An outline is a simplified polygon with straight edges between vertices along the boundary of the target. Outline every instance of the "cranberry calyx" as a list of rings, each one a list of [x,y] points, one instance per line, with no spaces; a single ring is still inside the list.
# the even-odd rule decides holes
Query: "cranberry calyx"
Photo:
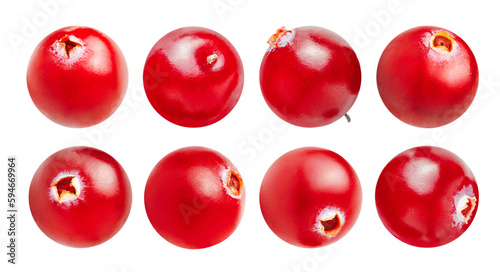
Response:
[[[323,234],[329,237],[331,237],[335,235],[340,229],[342,224],[340,216],[336,213],[335,216],[321,220],[320,221],[320,227]]]
[[[443,31],[439,31],[433,35],[430,42],[431,42],[431,48],[438,53],[441,54],[451,53],[453,51],[454,45],[454,40],[447,32]]]
[[[64,37],[59,40],[59,44],[63,47],[64,51],[66,57],[69,58],[71,57],[71,52],[75,50],[76,48],[80,48],[83,46],[79,43],[74,41],[66,34]]]
[[[280,28],[268,39],[267,43],[273,48],[283,47],[280,44],[281,39],[289,33],[293,33],[292,32],[291,30],[287,30],[284,26]]]
[[[238,198],[241,196],[243,189],[243,182],[239,174],[232,170],[229,170],[226,175],[227,175],[224,186],[228,191],[229,194],[234,197]]]
[[[475,197],[469,198],[471,197],[467,197],[467,201],[464,206],[461,210],[460,212],[466,224],[468,224],[470,220],[471,215],[476,207],[476,203],[477,201]]]
[[[69,176],[64,176],[56,180],[51,186],[52,191],[55,197],[59,203],[67,202],[76,199],[80,194],[80,187],[79,177],[72,175],[67,175]]]

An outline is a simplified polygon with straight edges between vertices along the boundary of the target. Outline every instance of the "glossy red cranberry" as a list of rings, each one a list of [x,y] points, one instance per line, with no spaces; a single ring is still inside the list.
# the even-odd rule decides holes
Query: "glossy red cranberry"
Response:
[[[458,156],[442,148],[425,146],[407,150],[398,155],[389,162],[382,172],[377,183],[375,195],[377,210],[384,225],[395,237],[408,244],[420,247],[434,247],[446,244],[454,240],[466,231],[474,219],[476,214],[479,202],[478,188],[474,177],[470,169]]]
[[[166,240],[180,247],[192,249],[206,248],[222,242],[232,234],[238,225],[243,213],[245,198],[244,184],[238,171],[228,159],[216,151],[202,147],[185,147],[172,152],[166,156],[155,166],[150,175],[147,182],[144,195],[146,212],[151,223],[157,232]]]
[[[49,119],[61,125],[72,127],[86,127],[98,124],[112,115],[119,106],[125,95],[128,81],[128,71],[124,56],[117,45],[105,34],[89,27],[74,26],[60,29],[50,34],[41,41],[35,49],[29,62],[27,74],[27,84],[30,95],[37,108]]]
[[[103,243],[112,237],[121,229],[128,217],[131,208],[132,198],[131,186],[125,171],[117,161],[105,152],[89,147],[72,147],[58,151],[45,160],[37,170],[33,177],[29,192],[29,202],[32,215],[39,228],[51,239],[66,246],[77,247],[90,247]]]
[[[198,27],[186,27],[172,31],[160,39],[150,51],[145,64],[143,78],[145,91],[152,106],[162,117],[175,124],[187,127],[202,127],[215,123],[227,115],[235,106],[241,94],[244,80],[243,66],[237,51],[229,41],[219,33],[209,29]]]
[[[463,114],[471,104],[477,91],[479,80],[478,67],[474,56],[471,50],[463,40],[451,31],[439,27],[422,26],[405,31],[392,40],[383,52],[378,65],[377,74],[377,82],[380,95],[384,103],[391,113],[403,122],[418,127],[429,128],[443,126],[455,120]]]
[[[305,127],[317,127],[327,125],[344,116],[354,103],[360,90],[361,78],[360,64],[353,50],[346,41],[332,31],[319,27],[308,26],[289,30],[282,27],[267,41],[270,45],[262,61],[260,71],[260,86],[265,100],[274,113],[284,120],[294,125]]]
[[[272,231],[283,240],[293,245],[303,247],[318,247],[330,244],[340,239],[347,234],[354,225],[361,209],[362,197],[361,185],[355,172],[348,162],[336,153],[326,149],[314,147],[305,147],[288,152],[276,160],[266,173],[260,189],[260,204],[263,217]]]

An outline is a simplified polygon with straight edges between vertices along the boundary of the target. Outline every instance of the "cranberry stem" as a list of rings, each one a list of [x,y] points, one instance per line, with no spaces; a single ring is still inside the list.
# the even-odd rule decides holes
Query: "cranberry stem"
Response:
[[[348,123],[352,122],[351,121],[351,118],[347,113],[344,115]]]
[[[214,53],[214,54],[211,55],[207,57],[207,63],[210,64],[211,64],[217,61],[218,57],[218,55]]]

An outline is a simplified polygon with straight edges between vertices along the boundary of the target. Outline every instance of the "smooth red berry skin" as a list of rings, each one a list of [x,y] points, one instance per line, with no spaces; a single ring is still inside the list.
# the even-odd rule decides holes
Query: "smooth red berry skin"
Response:
[[[189,249],[197,249],[209,247],[221,242],[230,236],[239,224],[243,213],[245,200],[245,191],[242,182],[239,196],[231,195],[223,184],[228,171],[233,171],[235,175],[239,175],[233,164],[221,154],[213,150],[202,147],[185,147],[172,152],[159,161],[150,174],[146,186],[144,195],[146,212],[153,227],[164,239],[177,246]]]
[[[222,119],[234,108],[242,92],[244,80],[243,66],[240,58],[236,50],[230,42],[220,34],[212,30],[199,27],[185,27],[173,31],[167,34],[158,41],[151,50],[147,58],[144,69],[143,82],[148,100],[156,111],[167,120],[175,124],[186,127],[201,127],[210,125]]]
[[[63,126],[80,128],[95,125],[103,121],[113,114],[124,98],[128,82],[128,72],[125,59],[117,44],[106,35],[92,28],[79,26],[72,26],[63,28],[53,32],[43,39],[35,49],[28,64],[27,77],[27,84],[30,95],[37,108],[49,119]],[[60,46],[65,37],[69,37],[74,42],[79,44],[68,56]],[[73,47],[67,47],[69,51]]]
[[[33,177],[29,191],[29,202],[32,215],[37,225],[49,238],[63,245],[80,248],[96,246],[110,239],[121,229],[128,217],[131,208],[132,198],[132,192],[129,180],[124,170],[117,161],[105,152],[89,147],[72,147],[58,151],[46,159],[37,170]],[[59,203],[51,191],[51,186],[59,174],[65,174],[79,175],[81,182],[81,192],[77,199]]]
[[[359,93],[361,82],[361,71],[359,62],[355,53],[348,43],[343,38],[331,31],[320,27],[309,26],[293,29],[290,34],[291,40],[283,45],[276,47],[270,46],[263,58],[260,70],[260,84],[263,96],[268,105],[274,113],[287,122],[297,126],[306,127],[316,127],[328,125],[344,116],[354,103]]]
[[[402,33],[392,40],[385,49],[380,58],[377,71],[377,84],[380,95],[385,105],[394,116],[406,123],[417,127],[430,128],[442,126],[452,122],[462,115],[471,104],[476,94],[479,82],[478,66],[471,50],[462,39],[450,31],[437,27],[423,26],[410,29]],[[439,53],[431,47],[432,36],[443,30],[454,42],[452,51]]]
[[[423,146],[410,149],[399,154],[389,162],[382,172],[377,183],[375,197],[378,214],[384,225],[390,233],[400,240],[408,244],[419,247],[437,247],[448,243],[454,240],[467,230],[475,217],[479,201],[478,188],[474,177],[470,169],[459,157],[447,150],[436,147]],[[474,203],[467,220],[463,220],[462,216],[456,212],[462,210],[462,205],[457,206],[457,201],[464,196],[473,199]]]
[[[311,248],[325,246],[342,238],[354,225],[359,215],[362,202],[362,192],[360,183],[354,170],[345,159],[330,150],[314,147],[304,147],[288,152],[276,160],[267,171],[263,180],[260,190],[260,205],[263,217],[272,231],[284,241],[296,246]],[[324,209],[330,209],[341,213],[341,227],[335,235],[328,237],[318,230],[318,218]]]

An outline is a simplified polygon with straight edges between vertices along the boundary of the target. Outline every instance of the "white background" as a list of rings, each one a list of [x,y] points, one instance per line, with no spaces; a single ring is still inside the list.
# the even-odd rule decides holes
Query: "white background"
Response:
[[[401,0],[330,1],[260,1],[238,0],[160,1],[72,1],[40,0],[36,1],[3,1],[0,5],[0,175],[2,183],[6,183],[7,155],[17,155],[19,172],[18,189],[19,212],[18,225],[18,265],[8,265],[4,253],[0,259],[0,271],[52,271],[56,270],[124,272],[143,271],[364,271],[499,271],[498,247],[500,243],[498,194],[500,190],[499,158],[500,116],[500,68],[498,4],[494,1],[408,1]],[[267,47],[266,40],[281,26],[294,27],[313,25],[328,28],[345,38],[355,50],[361,63],[363,79],[359,97],[349,113],[353,120],[349,124],[343,119],[323,128],[302,128],[291,126],[275,117],[265,103],[260,91],[258,75],[260,62]],[[389,160],[402,151],[418,145],[437,145],[456,153],[468,164],[477,178],[480,194],[478,214],[466,233],[450,244],[436,248],[416,248],[400,242],[385,229],[375,211],[374,192],[378,175]],[[38,229],[29,212],[28,193],[31,177],[46,157],[63,148],[83,144],[102,149],[120,162],[129,175],[133,190],[133,205],[128,221],[117,235],[104,244],[89,249],[73,249],[54,243]],[[202,250],[181,249],[162,239],[149,224],[143,205],[143,192],[149,172],[163,156],[179,147],[199,145],[217,149],[237,165],[246,184],[247,200],[243,220],[234,234],[221,244]],[[415,128],[400,122],[384,106],[378,94],[375,77],[378,58],[389,41],[404,30],[421,25],[435,25],[451,30],[467,42],[475,54],[480,70],[480,86],[474,103],[460,119],[444,127],[433,129]],[[319,249],[305,249],[292,246],[282,241],[270,231],[260,213],[258,194],[262,178],[273,161],[286,152],[302,146],[319,146],[333,150],[347,159],[357,172],[363,188],[363,207],[357,223],[347,236],[333,245]],[[107,34],[120,46],[128,63],[130,80],[127,96],[120,109],[103,124],[83,129],[66,128],[51,122],[36,109],[29,96],[25,80],[29,57],[40,40],[52,31],[70,25],[90,26]],[[147,101],[142,85],[142,71],[146,56],[156,41],[168,32],[183,26],[203,26],[218,31],[232,42],[241,56],[245,71],[245,85],[239,102],[231,113],[220,122],[205,128],[189,129],[173,125],[157,114]],[[0,252],[6,252],[7,216],[0,216]],[[0,207],[6,207],[6,185],[0,185]]]

